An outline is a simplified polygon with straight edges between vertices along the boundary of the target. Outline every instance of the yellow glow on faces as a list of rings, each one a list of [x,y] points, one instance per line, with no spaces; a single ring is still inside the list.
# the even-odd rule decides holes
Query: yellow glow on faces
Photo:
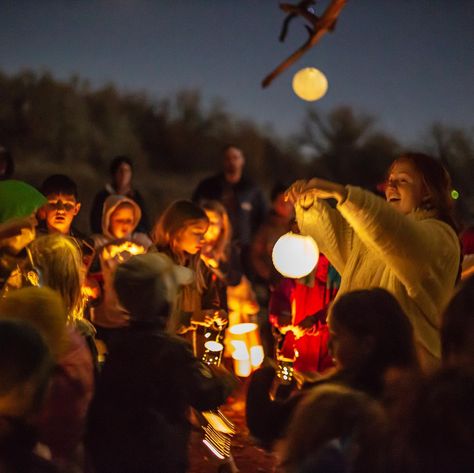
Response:
[[[209,220],[209,225],[207,230],[204,236],[206,243],[213,243],[217,241],[221,233],[223,227],[223,223],[220,214],[212,210],[207,210],[206,208],[205,212]]]
[[[179,248],[182,252],[187,253],[193,255],[198,253],[201,249],[203,245],[204,241],[204,236],[208,228],[208,223],[205,221],[198,221],[198,222],[191,224],[184,228],[177,239],[177,244]]]
[[[113,212],[110,217],[109,230],[112,235],[116,238],[124,238],[129,237],[132,232],[134,228],[134,223],[135,219],[134,215],[134,211],[132,207],[123,205],[124,206],[118,206]]]
[[[410,161],[404,160],[398,160],[391,167],[385,191],[386,200],[398,211],[403,214],[408,214],[421,206],[423,199],[427,192],[421,175]]]

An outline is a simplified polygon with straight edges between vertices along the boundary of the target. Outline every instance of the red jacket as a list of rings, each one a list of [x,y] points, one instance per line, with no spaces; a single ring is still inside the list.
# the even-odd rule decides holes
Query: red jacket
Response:
[[[276,327],[280,325],[278,319],[281,315],[292,313],[292,326],[304,320],[307,316],[311,316],[326,308],[337,292],[337,287],[332,287],[331,280],[328,276],[330,269],[330,264],[326,257],[321,254],[317,265],[313,273],[308,277],[297,280],[288,278],[283,279],[275,289],[271,296],[269,309],[271,323]],[[323,371],[332,365],[332,361],[329,355],[327,345],[329,336],[324,313],[323,320],[317,322],[310,334],[306,334],[297,340],[292,332],[287,332],[283,345],[280,352],[284,357],[294,358],[296,348],[298,354],[294,366],[299,371]],[[291,311],[294,306],[294,313]]]

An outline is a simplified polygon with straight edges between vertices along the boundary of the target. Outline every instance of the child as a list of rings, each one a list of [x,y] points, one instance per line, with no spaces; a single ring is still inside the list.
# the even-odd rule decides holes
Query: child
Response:
[[[180,286],[191,282],[194,274],[185,268],[174,265],[170,258],[161,253],[151,253],[132,257],[116,268],[115,289],[120,301],[130,314],[130,325],[116,336],[109,348],[109,354],[103,368],[94,399],[90,410],[88,440],[89,449],[97,473],[150,473],[154,472],[171,473],[185,473],[187,466],[187,447],[190,430],[187,414],[190,406],[203,410],[216,407],[223,402],[228,392],[225,379],[219,377],[208,367],[194,357],[186,342],[170,333],[175,325],[175,308]]]
[[[5,473],[55,473],[56,469],[33,452],[37,443],[37,437],[32,426],[32,419],[41,407],[47,390],[52,369],[52,362],[50,353],[40,334],[29,324],[17,321],[7,320],[0,320],[0,472]]]
[[[366,472],[377,473],[385,472],[386,453],[386,420],[381,406],[367,395],[343,386],[330,384],[312,389],[296,410],[288,429],[288,433],[282,445],[282,463],[284,473],[328,473],[332,472],[347,473],[351,472],[358,473]]]
[[[327,346],[329,334],[326,322],[326,310],[328,305],[335,296],[339,285],[340,278],[325,256],[320,254],[317,266],[311,274],[298,280],[287,278],[282,279],[276,286],[270,297],[269,311],[271,324],[285,335],[279,350],[281,356],[295,360],[294,368],[301,372],[323,372],[333,365]]]
[[[95,234],[92,236],[96,248],[100,248],[104,246],[108,243],[115,240],[128,240],[133,241],[147,248],[151,243],[146,234],[135,231],[141,216],[141,209],[133,200],[127,197],[119,195],[110,195],[104,202],[102,214],[102,234]]]
[[[190,201],[182,200],[173,203],[166,209],[154,227],[152,235],[157,251],[167,254],[176,264],[182,265],[193,270],[195,274],[194,282],[184,287],[179,301],[182,316],[179,322],[180,328],[184,330],[190,326],[192,321],[204,321],[204,310],[220,310],[221,304],[216,277],[201,259],[201,250],[204,244],[204,237],[209,225],[208,217],[202,208]]]
[[[390,384],[395,385],[399,379],[418,372],[418,363],[411,325],[396,299],[384,289],[376,289],[356,291],[345,294],[334,302],[330,308],[328,321],[330,334],[329,349],[335,363],[337,372],[314,383],[317,385],[330,382],[339,384],[362,391],[376,399],[383,399],[387,386],[387,376],[390,375]],[[270,402],[269,392],[273,381],[273,368],[266,368],[255,373],[249,387],[247,399],[247,421],[252,434],[270,443],[283,434],[294,407],[306,393],[305,389],[283,402]]]
[[[67,175],[57,174],[48,177],[43,183],[41,187],[42,193],[46,196],[48,203],[40,210],[40,217],[42,220],[39,227],[42,233],[60,233],[64,235],[76,237],[77,231],[73,226],[73,221],[79,212],[82,204],[78,201],[77,185]]]
[[[102,227],[103,233],[92,235],[99,260],[101,273],[98,278],[103,283],[102,298],[98,305],[91,309],[91,319],[97,330],[97,338],[101,340],[107,345],[114,333],[121,328],[127,326],[129,317],[128,313],[118,302],[112,283],[113,274],[117,265],[133,251],[144,253],[152,243],[147,235],[134,231],[140,219],[141,211],[138,205],[132,200],[126,197],[118,195],[110,195],[104,202],[102,221]],[[114,249],[120,248],[122,244],[129,245],[115,254]]]
[[[81,444],[84,431],[86,414],[93,392],[93,364],[91,354],[83,338],[74,328],[67,324],[67,317],[62,298],[58,293],[47,287],[30,287],[9,292],[5,298],[0,301],[0,318],[27,322],[36,328],[47,344],[53,357],[54,367],[50,386],[44,404],[35,419],[35,426],[38,431],[40,441],[50,449],[52,461],[59,467],[64,468],[76,467],[84,462],[81,456]]]

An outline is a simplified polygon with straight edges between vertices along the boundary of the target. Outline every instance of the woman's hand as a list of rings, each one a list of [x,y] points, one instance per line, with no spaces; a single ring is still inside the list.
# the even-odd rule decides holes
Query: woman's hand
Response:
[[[347,190],[343,185],[317,178],[313,178],[309,180],[298,180],[286,191],[285,196],[287,200],[294,204],[298,202],[301,207],[308,208],[313,204],[315,198],[319,198],[326,199],[333,198],[340,204],[347,198]]]

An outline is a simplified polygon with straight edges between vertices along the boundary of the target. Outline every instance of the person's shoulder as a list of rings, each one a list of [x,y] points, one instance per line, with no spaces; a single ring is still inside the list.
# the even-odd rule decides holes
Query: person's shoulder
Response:
[[[237,187],[242,190],[256,194],[262,194],[260,186],[258,185],[256,181],[247,175],[243,175],[239,182],[237,183]]]
[[[106,199],[111,193],[109,189],[105,187],[103,187],[103,188],[96,192],[95,197],[96,200],[101,199]]]
[[[214,173],[216,174],[208,175],[209,176],[203,178],[199,183],[199,185],[202,185],[210,183],[214,183],[223,182],[225,178],[223,173]]]

